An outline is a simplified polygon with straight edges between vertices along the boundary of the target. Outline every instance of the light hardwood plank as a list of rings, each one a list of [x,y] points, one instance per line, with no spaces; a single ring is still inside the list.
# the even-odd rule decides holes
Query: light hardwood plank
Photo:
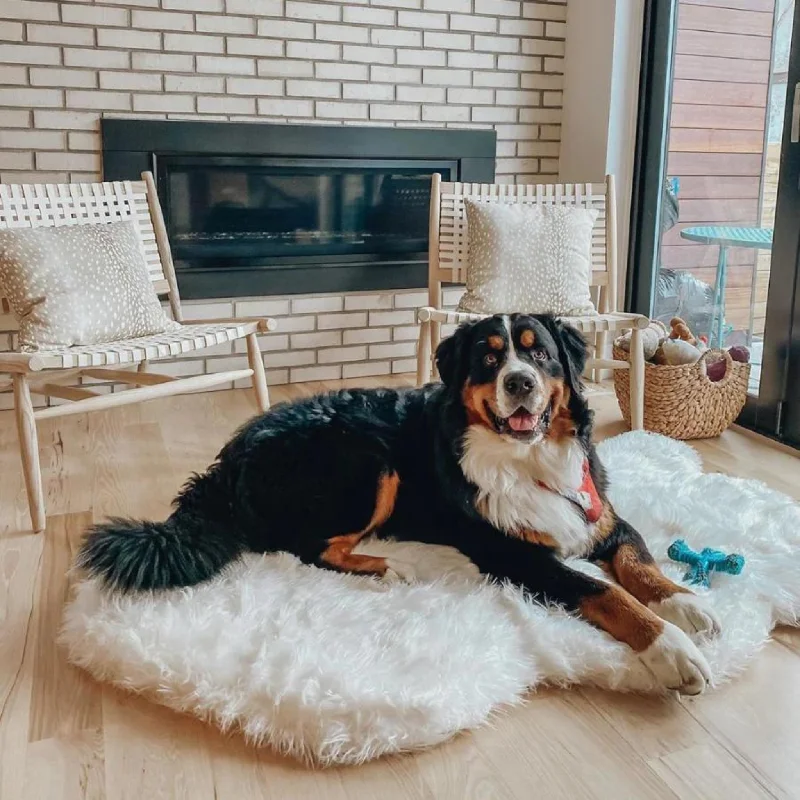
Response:
[[[131,696],[107,686],[102,693],[102,709],[105,740],[106,788],[108,800],[138,800],[142,798],[158,797],[203,800],[214,798],[213,781],[209,759],[204,746],[205,726],[196,720],[176,714],[141,697]],[[133,514],[145,517],[164,518],[176,488],[161,426],[157,423],[138,421],[132,412],[127,423],[124,414],[103,414],[92,432],[96,458],[94,515],[96,519],[112,514]]]
[[[692,716],[691,710],[695,700],[685,698],[682,702],[675,702],[674,698],[651,697],[603,692],[592,688],[582,688],[577,691],[595,708],[624,739],[632,751],[636,752],[679,796],[683,796],[676,786],[678,779],[669,771],[684,762],[682,754],[693,752],[710,752],[709,765],[724,759],[746,787],[758,787],[764,796],[772,796],[759,780],[758,771],[752,767],[745,757],[734,750],[726,750],[706,728]],[[711,791],[711,783],[707,780],[699,784],[704,791]],[[676,757],[674,764],[670,759]]]
[[[703,698],[703,702],[690,705],[690,712],[714,737],[726,749],[737,754],[747,762],[761,783],[777,796],[797,797],[800,784],[800,763],[795,756],[800,749],[800,730],[796,722],[800,713],[800,662],[797,655],[777,642],[771,642],[758,656],[748,670],[733,683]]]
[[[98,728],[34,742],[29,746],[25,766],[25,797],[41,800],[103,800],[106,796],[102,729]]]
[[[32,677],[34,636],[32,625],[45,537],[31,534],[24,506],[26,502],[13,419],[10,413],[4,413],[0,426],[0,554],[0,799],[5,800],[21,800],[24,795],[24,764],[27,750],[31,703],[34,690]]]
[[[67,662],[65,651],[55,645],[60,625],[62,609],[69,593],[68,571],[73,561],[85,529],[91,522],[91,514],[83,514],[49,517],[48,526],[33,628],[35,657],[33,673],[33,680],[36,690],[32,699],[29,735],[30,742],[78,733],[86,729],[100,728],[102,724],[100,697],[101,691],[97,683]]]
[[[90,431],[97,418],[89,414],[64,418],[59,423],[47,422],[39,424],[40,452],[42,456],[43,476],[47,507],[50,514],[67,514],[91,511],[93,499],[93,485],[94,463]]]
[[[671,798],[673,794],[605,719],[573,692],[546,688],[536,693],[529,704],[510,713],[514,724],[498,724],[493,731],[483,730],[476,733],[480,752],[486,755],[513,790],[513,797],[522,797],[535,785],[540,796],[553,800],[603,800],[610,797]]]
[[[29,534],[24,537],[5,532],[0,537],[0,797],[4,800],[24,800],[24,765],[29,744],[28,737],[33,699],[39,692],[34,690],[33,673],[35,632],[32,623],[41,560],[45,537]]]
[[[203,722],[182,716],[140,697],[128,695],[114,688],[104,688],[103,693],[106,797],[110,800],[144,800],[148,798],[168,798],[172,800],[220,800],[220,795],[216,792],[209,754],[206,745],[206,731]],[[243,797],[247,795],[237,794],[228,797]]]
[[[192,470],[204,469],[233,431],[257,411],[250,391],[223,391],[179,397],[94,414],[47,421],[40,430],[47,502],[55,516],[44,536],[28,534],[27,513],[12,416],[0,412],[0,687],[0,796],[3,800],[187,798],[193,800],[287,799],[379,800],[529,800],[533,798],[707,798],[796,797],[800,778],[795,756],[799,742],[795,719],[800,711],[800,631],[779,629],[773,642],[746,673],[721,691],[688,702],[622,695],[587,689],[547,690],[531,695],[526,705],[499,716],[492,725],[425,752],[383,759],[360,767],[314,770],[265,750],[248,746],[238,735],[224,736],[213,727],[109,687],[100,687],[65,664],[54,643],[68,586],[65,570],[84,526],[111,513],[164,518],[174,493]],[[695,443],[708,469],[764,480],[800,498],[800,459],[732,429],[717,440]],[[271,388],[276,403],[344,386],[410,385],[411,378],[403,376]],[[590,400],[597,412],[596,438],[601,439],[624,431],[614,397],[601,389]]]
[[[248,746],[237,737],[226,738],[210,731],[207,740],[212,760],[215,788],[219,797],[246,797],[253,800],[283,800],[287,798],[318,798],[322,800],[355,800],[359,798],[400,797],[412,800],[431,800],[435,797],[426,788],[420,776],[415,758],[402,757],[386,759],[357,767],[335,767],[322,770],[313,770],[295,761],[265,750]]]
[[[779,626],[773,633],[773,638],[792,651],[800,657],[800,629],[784,626]]]
[[[482,731],[463,734],[456,737],[444,747],[438,747],[417,755],[409,755],[388,759],[387,764],[395,771],[402,769],[406,772],[413,767],[418,774],[419,784],[414,782],[414,789],[427,800],[461,800],[480,800],[484,798],[517,798],[512,782],[507,779],[507,770],[498,770],[484,748],[485,735],[491,736],[494,726]],[[418,795],[409,793],[410,798]]]
[[[755,780],[744,767],[720,746],[709,744],[689,748],[649,761],[650,766],[681,800],[760,800],[770,797],[777,797]]]

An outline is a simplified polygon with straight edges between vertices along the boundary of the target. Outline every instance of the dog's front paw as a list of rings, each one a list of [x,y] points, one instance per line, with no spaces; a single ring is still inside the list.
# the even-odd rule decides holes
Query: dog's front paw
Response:
[[[719,634],[721,629],[719,619],[710,605],[704,598],[689,592],[679,592],[664,600],[650,603],[649,608],[661,618],[672,623],[691,636],[700,635],[715,636]]]
[[[679,628],[669,622],[665,622],[663,632],[647,649],[639,653],[639,658],[664,687],[688,695],[697,695],[702,693],[711,681],[711,671],[705,658],[685,633]]]

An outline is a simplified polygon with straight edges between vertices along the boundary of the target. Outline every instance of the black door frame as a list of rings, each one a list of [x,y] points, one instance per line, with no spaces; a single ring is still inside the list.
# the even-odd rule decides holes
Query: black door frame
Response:
[[[758,397],[750,397],[737,422],[767,435],[786,439],[800,445],[800,410],[796,403],[788,403],[790,385],[800,387],[797,365],[800,346],[800,321],[796,299],[800,234],[800,144],[791,142],[794,95],[794,88],[800,81],[800,2],[795,7],[787,80],[786,99],[778,180],[778,187],[764,338],[765,345]],[[794,436],[790,431],[790,426],[795,427]],[[795,341],[792,347],[792,329]]]
[[[783,438],[790,444],[800,448],[800,263],[798,263],[798,271],[795,276],[794,309],[789,347],[789,356],[786,377],[786,395],[781,433]]]
[[[777,309],[775,338],[780,344],[774,357],[775,381],[781,380],[779,395],[782,401],[778,408],[778,429],[782,439],[800,448],[800,141],[792,141],[796,89],[800,89],[800,3],[795,3],[795,10],[787,80],[786,115],[784,121],[782,153],[776,214],[776,233],[773,250],[779,247],[778,256],[779,270],[771,280],[768,298],[768,326],[774,309]],[[779,328],[783,318],[789,320],[789,330]]]
[[[666,175],[672,87],[672,69],[674,54],[678,0],[645,0],[641,64],[631,208],[631,223],[626,280],[625,310],[650,316],[653,307],[658,266],[661,223],[661,197]]]
[[[795,86],[800,83],[800,4],[799,0],[795,7],[787,84],[786,112],[783,133],[765,336],[766,347],[758,397],[750,397],[737,422],[772,437],[779,436],[800,447],[800,143],[791,143],[792,113]],[[631,236],[627,268],[626,309],[649,316],[653,308],[661,233],[661,202],[666,175],[672,84],[672,73],[678,0],[646,0],[631,219]],[[795,387],[794,396],[790,397],[789,387]]]

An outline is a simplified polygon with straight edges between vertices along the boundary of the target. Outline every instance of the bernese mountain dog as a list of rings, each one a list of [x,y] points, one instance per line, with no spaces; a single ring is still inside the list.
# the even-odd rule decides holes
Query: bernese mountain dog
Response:
[[[491,579],[516,583],[534,597],[573,611],[633,649],[664,686],[688,694],[700,693],[711,679],[708,664],[690,637],[718,633],[718,620],[701,598],[663,576],[636,530],[616,514],[607,496],[607,476],[591,442],[593,416],[582,393],[581,377],[588,354],[580,332],[551,316],[513,314],[465,324],[440,344],[435,357],[442,382],[408,390],[343,390],[277,406],[241,427],[204,474],[192,476],[175,501],[173,514],[163,523],[115,519],[90,529],[77,563],[115,590],[128,592],[194,585],[211,577],[244,552],[287,551],[316,567],[382,577],[393,568],[391,560],[353,551],[362,538],[374,534],[456,547]],[[577,556],[602,566],[609,580],[593,577],[570,566],[565,559]]]

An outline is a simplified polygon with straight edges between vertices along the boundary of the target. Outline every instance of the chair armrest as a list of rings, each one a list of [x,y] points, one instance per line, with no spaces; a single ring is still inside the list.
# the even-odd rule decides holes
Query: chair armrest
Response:
[[[44,367],[41,357],[35,353],[27,353],[10,352],[6,353],[0,353],[0,372],[22,374],[41,371]]]
[[[234,325],[244,323],[257,323],[259,332],[265,332],[277,330],[278,324],[276,320],[271,318],[242,317],[234,319],[226,318],[198,319],[185,319],[181,321],[182,325],[224,324],[229,324]]]

